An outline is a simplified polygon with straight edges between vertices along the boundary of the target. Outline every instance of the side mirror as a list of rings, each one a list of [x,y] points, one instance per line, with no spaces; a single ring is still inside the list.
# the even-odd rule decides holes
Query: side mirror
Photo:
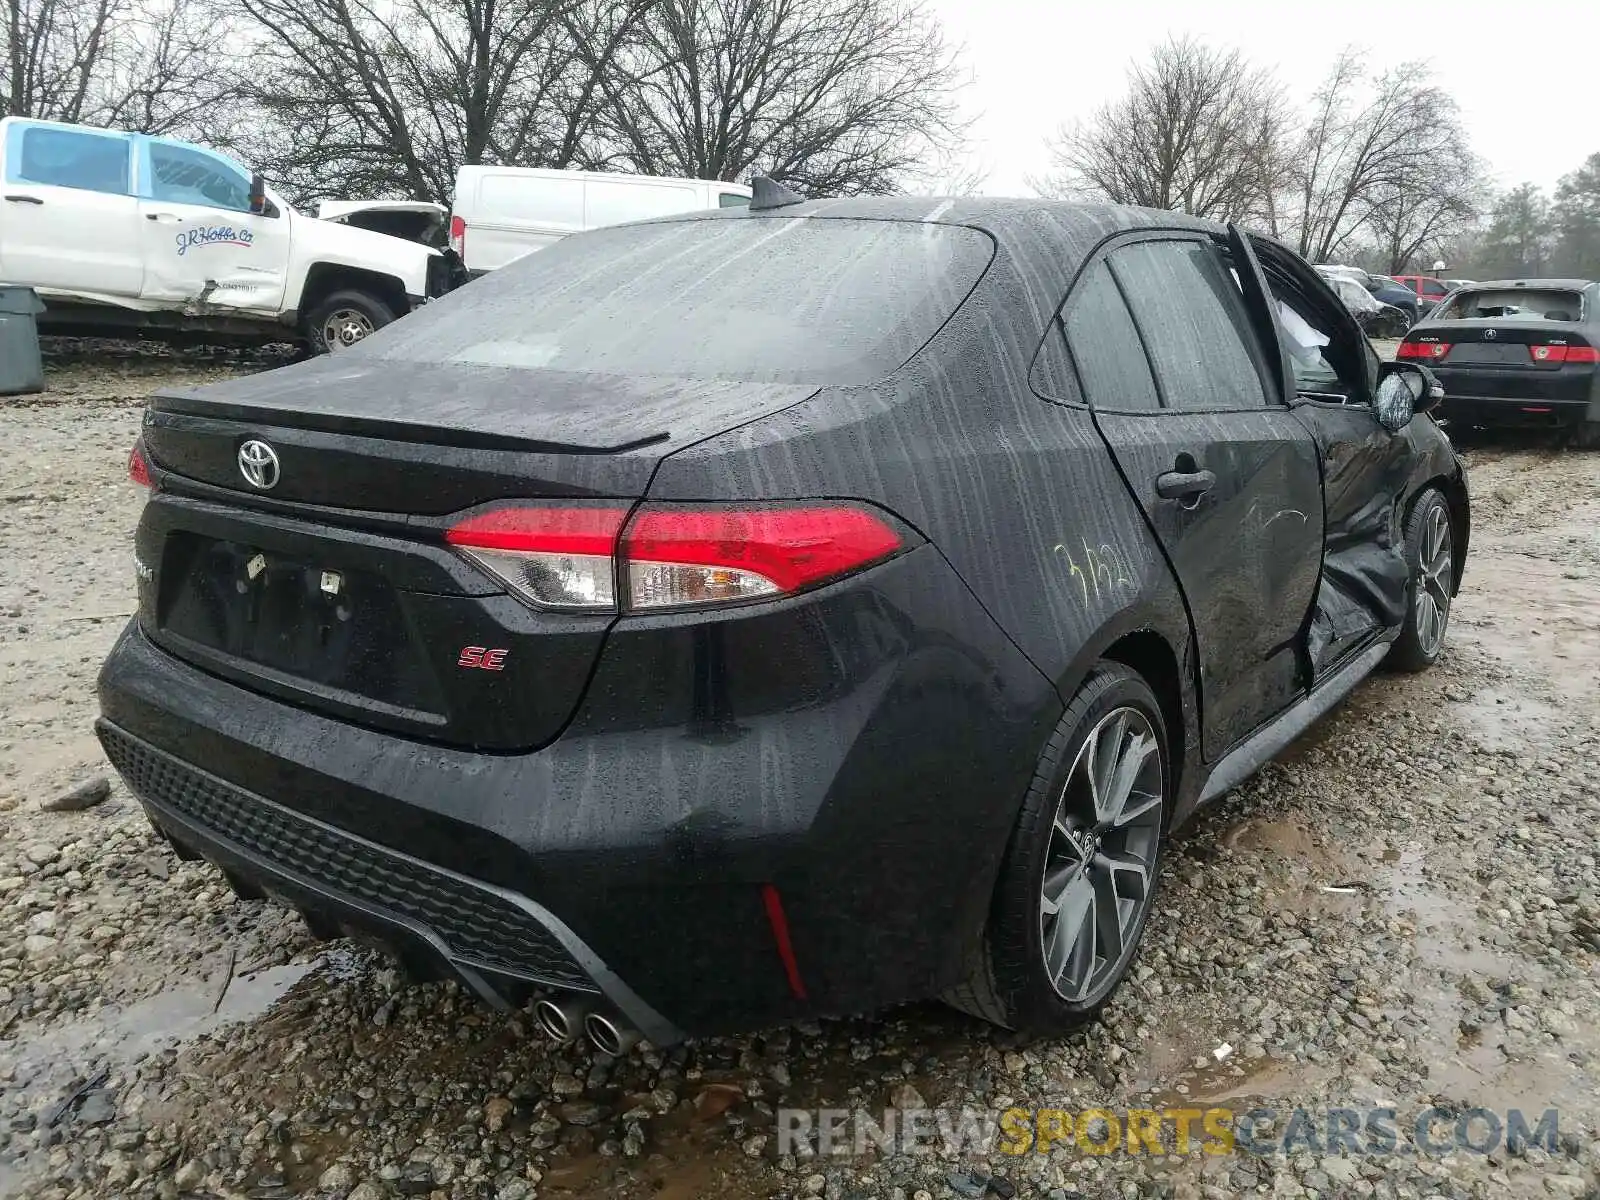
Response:
[[[264,177],[258,173],[252,175],[249,196],[249,212],[258,215],[264,215],[268,207],[268,200],[266,194]]]
[[[1407,362],[1390,362],[1382,364],[1374,404],[1378,422],[1392,433],[1398,433],[1407,426],[1416,413],[1425,413],[1436,407],[1444,398],[1444,389],[1430,370],[1420,364]]]

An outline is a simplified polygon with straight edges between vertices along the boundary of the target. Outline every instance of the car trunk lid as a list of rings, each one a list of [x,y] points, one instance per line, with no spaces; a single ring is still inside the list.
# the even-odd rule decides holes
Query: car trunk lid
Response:
[[[328,359],[153,400],[140,437],[158,487],[137,533],[142,623],[155,642],[198,667],[291,703],[410,736],[490,750],[528,750],[557,737],[579,702],[614,616],[536,610],[444,544],[453,515],[506,499],[638,500],[662,457],[682,445],[787,406],[817,391],[814,386],[632,378],[451,365],[341,363]],[[276,475],[265,488],[247,478],[240,453],[248,444],[270,451]]]
[[[261,499],[395,513],[442,514],[499,497],[577,496],[638,497],[661,457],[684,445],[788,407],[817,391],[814,385],[611,375],[460,364],[341,360],[356,354],[342,354],[189,392],[164,393],[151,402],[144,439],[156,465],[187,478]],[[239,468],[239,448],[253,438],[268,442],[280,464],[278,480],[269,490],[251,486]]]
[[[1405,342],[1425,348],[1411,355],[1402,349],[1401,356],[1413,356],[1428,364],[1439,375],[1448,395],[1558,401],[1586,399],[1595,367],[1588,357],[1593,348],[1576,322],[1486,318],[1422,323],[1410,330]],[[1577,351],[1585,357],[1577,362]]]

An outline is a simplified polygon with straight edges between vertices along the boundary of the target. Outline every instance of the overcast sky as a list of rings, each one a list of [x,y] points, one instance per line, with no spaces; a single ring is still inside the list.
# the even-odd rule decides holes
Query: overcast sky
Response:
[[[1029,195],[1026,178],[1043,174],[1050,166],[1044,140],[1063,122],[1085,115],[1122,89],[1127,65],[1170,34],[1190,33],[1218,46],[1237,46],[1255,63],[1272,64],[1297,101],[1308,97],[1344,43],[1367,47],[1374,67],[1424,58],[1459,104],[1472,143],[1502,187],[1530,180],[1548,189],[1600,145],[1600,0],[1537,0],[1523,5],[1464,0],[1438,5],[1412,0],[1332,0],[1314,5],[1292,0],[1274,4],[1237,0],[927,0],[954,42],[965,44],[970,81],[963,99],[974,121],[973,153],[989,173],[982,190],[992,195]]]

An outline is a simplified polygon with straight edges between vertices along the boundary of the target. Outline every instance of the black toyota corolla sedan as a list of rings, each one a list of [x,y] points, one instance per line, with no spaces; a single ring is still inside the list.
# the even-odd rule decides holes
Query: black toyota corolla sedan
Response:
[[[1092,1016],[1126,973],[1150,910],[1170,829],[1272,756],[1380,663],[1417,671],[1439,656],[1467,547],[1470,514],[1461,465],[1427,410],[1439,396],[1425,366],[1380,363],[1345,308],[1311,268],[1278,244],[1167,212],[1032,201],[872,199],[802,202],[762,181],[752,206],[581,233],[472,284],[342,354],[151,401],[130,467],[148,495],[135,540],[139,609],[102,669],[100,735],[108,756],[178,853],[212,860],[242,894],[291,902],[318,932],[375,938],[420,972],[453,976],[491,1003],[537,1005],[549,1031],[620,1047],[937,997],[1020,1031],[1061,1031]]]
[[[1397,358],[1429,364],[1447,392],[1441,413],[1465,425],[1496,427],[1511,426],[1564,429],[1579,446],[1600,447],[1600,284],[1581,280],[1518,280],[1473,284],[1452,294],[1433,312],[1410,331],[1397,351]]]

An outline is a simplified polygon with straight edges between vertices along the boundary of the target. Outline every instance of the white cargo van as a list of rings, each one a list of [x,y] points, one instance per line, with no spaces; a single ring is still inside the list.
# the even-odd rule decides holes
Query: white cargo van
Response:
[[[693,179],[482,165],[459,168],[449,234],[451,247],[473,275],[493,270],[572,233],[603,226],[711,208],[748,206],[752,191],[745,185]]]

